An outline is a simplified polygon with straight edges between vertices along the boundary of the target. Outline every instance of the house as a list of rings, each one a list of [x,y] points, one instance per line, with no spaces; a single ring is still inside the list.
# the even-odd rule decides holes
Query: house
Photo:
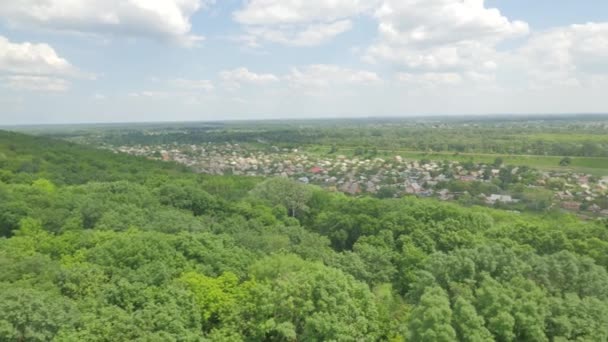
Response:
[[[567,202],[562,202],[561,205],[562,208],[568,210],[579,211],[581,206],[581,203],[572,201],[565,201]]]
[[[574,199],[574,195],[569,191],[568,190],[561,192],[557,192],[555,196],[559,199],[562,200],[570,200]]]
[[[406,186],[405,191],[406,193],[411,194],[418,194],[422,192],[423,190],[423,189],[419,184],[414,182]]]
[[[505,195],[493,194],[487,197],[486,198],[486,202],[487,204],[504,203],[506,204],[511,203],[515,203],[516,201],[509,195]]]
[[[160,152],[162,160],[164,161],[168,161],[170,160],[170,156],[168,152],[163,150],[163,151]]]
[[[358,183],[354,182],[346,182],[340,187],[340,191],[354,195],[360,193],[361,191]]]
[[[360,187],[358,183],[352,183],[346,192],[352,195],[359,194],[361,191]]]
[[[441,174],[434,179],[438,182],[440,182],[445,181],[449,179],[443,174]]]
[[[474,176],[469,175],[465,175],[460,177],[460,180],[466,182],[472,182],[476,180],[476,177]]]
[[[433,195],[434,191],[432,189],[428,189],[428,190],[421,191],[418,195],[422,197],[431,197]]]
[[[445,201],[450,200],[454,198],[454,195],[450,194],[450,193],[448,189],[444,189],[438,192],[438,193],[440,200]]]
[[[588,184],[589,182],[589,176],[585,175],[586,176],[581,176],[577,179],[579,184],[584,185]]]
[[[313,166],[315,167],[312,167],[309,171],[314,174],[318,174],[323,172],[324,170],[321,168],[317,166]]]

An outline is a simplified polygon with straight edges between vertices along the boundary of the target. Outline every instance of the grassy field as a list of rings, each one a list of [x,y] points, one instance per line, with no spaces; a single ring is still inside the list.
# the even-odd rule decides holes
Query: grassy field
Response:
[[[451,153],[392,150],[378,149],[378,157],[390,157],[398,155],[404,158],[419,160],[421,159],[440,160],[446,160],[464,162],[471,160],[476,163],[492,163],[498,157],[502,158],[507,165],[523,165],[546,171],[567,171],[587,173],[597,176],[608,176],[608,158],[582,157],[572,157],[572,164],[567,167],[558,166],[562,157],[556,156],[515,155],[473,153]],[[320,155],[326,154],[330,150],[330,146],[314,145],[306,148],[306,151],[312,153]],[[351,148],[342,148],[338,147],[336,154],[345,155],[350,157],[354,156],[355,149]]]
[[[604,132],[598,133],[584,133],[586,134],[578,133],[571,133],[563,132],[558,134],[552,133],[536,133],[531,137],[523,135],[524,138],[547,142],[578,143],[592,142],[601,143],[608,143],[608,136]]]

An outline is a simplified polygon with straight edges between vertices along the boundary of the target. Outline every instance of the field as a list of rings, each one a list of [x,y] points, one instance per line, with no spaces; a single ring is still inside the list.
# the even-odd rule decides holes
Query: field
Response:
[[[391,158],[395,156],[416,160],[427,159],[441,161],[445,160],[463,162],[471,161],[475,163],[492,163],[498,158],[502,158],[504,163],[516,166],[527,166],[541,170],[552,171],[587,173],[597,176],[608,176],[608,158],[596,157],[575,157],[571,158],[572,162],[569,166],[560,166],[559,162],[564,157],[554,156],[526,155],[494,154],[486,153],[473,153],[459,152],[455,153],[445,152],[424,152],[407,150],[391,149],[377,149],[378,155],[385,158],[387,157]],[[331,146],[315,145],[304,147],[305,151],[316,154],[320,156],[325,155],[331,150]],[[337,146],[337,154],[353,157],[355,156],[356,149],[351,147],[341,147]]]

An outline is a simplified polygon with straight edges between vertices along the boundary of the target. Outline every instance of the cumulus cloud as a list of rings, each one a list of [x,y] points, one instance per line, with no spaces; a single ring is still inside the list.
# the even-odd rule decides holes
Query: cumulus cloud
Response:
[[[428,87],[433,87],[443,85],[457,85],[462,83],[463,77],[458,73],[451,73],[424,73],[420,74],[404,73],[398,73],[396,77],[399,82],[409,84]]]
[[[166,41],[170,41],[190,46],[203,38],[191,33],[190,18],[194,13],[210,3],[210,1],[194,0],[82,0],[78,1],[56,0],[21,0],[17,1],[0,1],[0,15],[12,26],[33,27],[57,31],[93,34],[110,34],[148,37]]]
[[[377,5],[378,1],[374,0],[310,0],[306,1],[294,0],[248,0],[243,8],[235,12],[233,16],[235,20],[246,27],[246,35],[243,40],[249,41],[252,46],[258,45],[259,40],[272,42],[286,45],[309,46],[322,44],[351,29],[352,25],[350,18],[369,12]]]
[[[377,42],[368,49],[364,59],[370,62],[389,62],[411,69],[439,72],[477,69],[482,68],[493,69],[496,65],[496,45],[503,40],[527,35],[529,31],[528,23],[520,21],[513,21],[502,15],[499,10],[485,7],[484,0],[384,0],[381,6],[376,11],[374,16],[379,21],[378,28],[379,36]]]
[[[226,88],[233,89],[238,89],[243,84],[260,85],[264,85],[274,83],[279,81],[279,79],[276,75],[268,73],[264,74],[260,74],[250,71],[246,68],[243,67],[232,70],[221,71],[219,75]]]
[[[526,78],[532,88],[543,88],[557,86],[583,86],[588,85],[592,86],[595,82],[604,80],[608,75],[608,27],[608,23],[586,23],[555,28],[545,31],[534,33],[526,43],[521,47],[504,55],[504,64],[509,65],[510,69]]]
[[[243,8],[233,14],[237,21],[244,24],[253,25],[292,24],[303,23],[307,23],[315,21],[322,21],[329,22],[360,14],[370,9],[375,5],[376,1],[370,0],[311,0],[307,1],[295,0],[248,0]]]
[[[54,74],[71,74],[76,73],[76,69],[65,59],[60,57],[52,47],[45,43],[35,44],[27,42],[21,43],[12,43],[7,38],[0,36],[0,72],[20,73],[45,75]]]
[[[260,40],[286,45],[295,46],[313,46],[322,44],[329,41],[340,34],[350,30],[352,27],[352,22],[349,20],[342,20],[331,23],[312,24],[304,27],[297,27],[289,26],[277,29],[272,27],[263,26],[259,27],[250,27],[246,29],[247,34],[240,39],[246,41],[250,47],[256,47],[260,45]]]
[[[60,57],[57,53],[50,45],[43,43],[32,43],[28,42],[18,43],[11,42],[6,38],[0,35],[0,79],[5,87],[16,90],[54,91],[52,92],[64,91],[69,88],[69,82],[64,78],[86,78],[91,79],[95,76],[80,71],[64,58]]]

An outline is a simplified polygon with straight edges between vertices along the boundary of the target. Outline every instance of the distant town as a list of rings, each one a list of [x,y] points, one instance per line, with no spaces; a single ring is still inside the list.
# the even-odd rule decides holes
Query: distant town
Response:
[[[404,196],[435,197],[443,201],[457,201],[470,204],[494,206],[514,210],[535,210],[560,209],[588,217],[608,217],[608,176],[597,177],[587,174],[553,171],[545,172],[523,166],[504,165],[499,157],[493,164],[464,163],[452,161],[410,160],[397,155],[387,158],[359,156],[352,157],[336,154],[320,156],[295,149],[280,148],[275,146],[262,150],[236,144],[224,143],[218,144],[210,143],[199,145],[144,145],[108,147],[114,151],[160,160],[176,162],[190,167],[197,172],[215,175],[235,175],[261,177],[287,177],[303,183],[317,185],[332,191],[338,191],[353,195],[368,194],[383,198]]]

